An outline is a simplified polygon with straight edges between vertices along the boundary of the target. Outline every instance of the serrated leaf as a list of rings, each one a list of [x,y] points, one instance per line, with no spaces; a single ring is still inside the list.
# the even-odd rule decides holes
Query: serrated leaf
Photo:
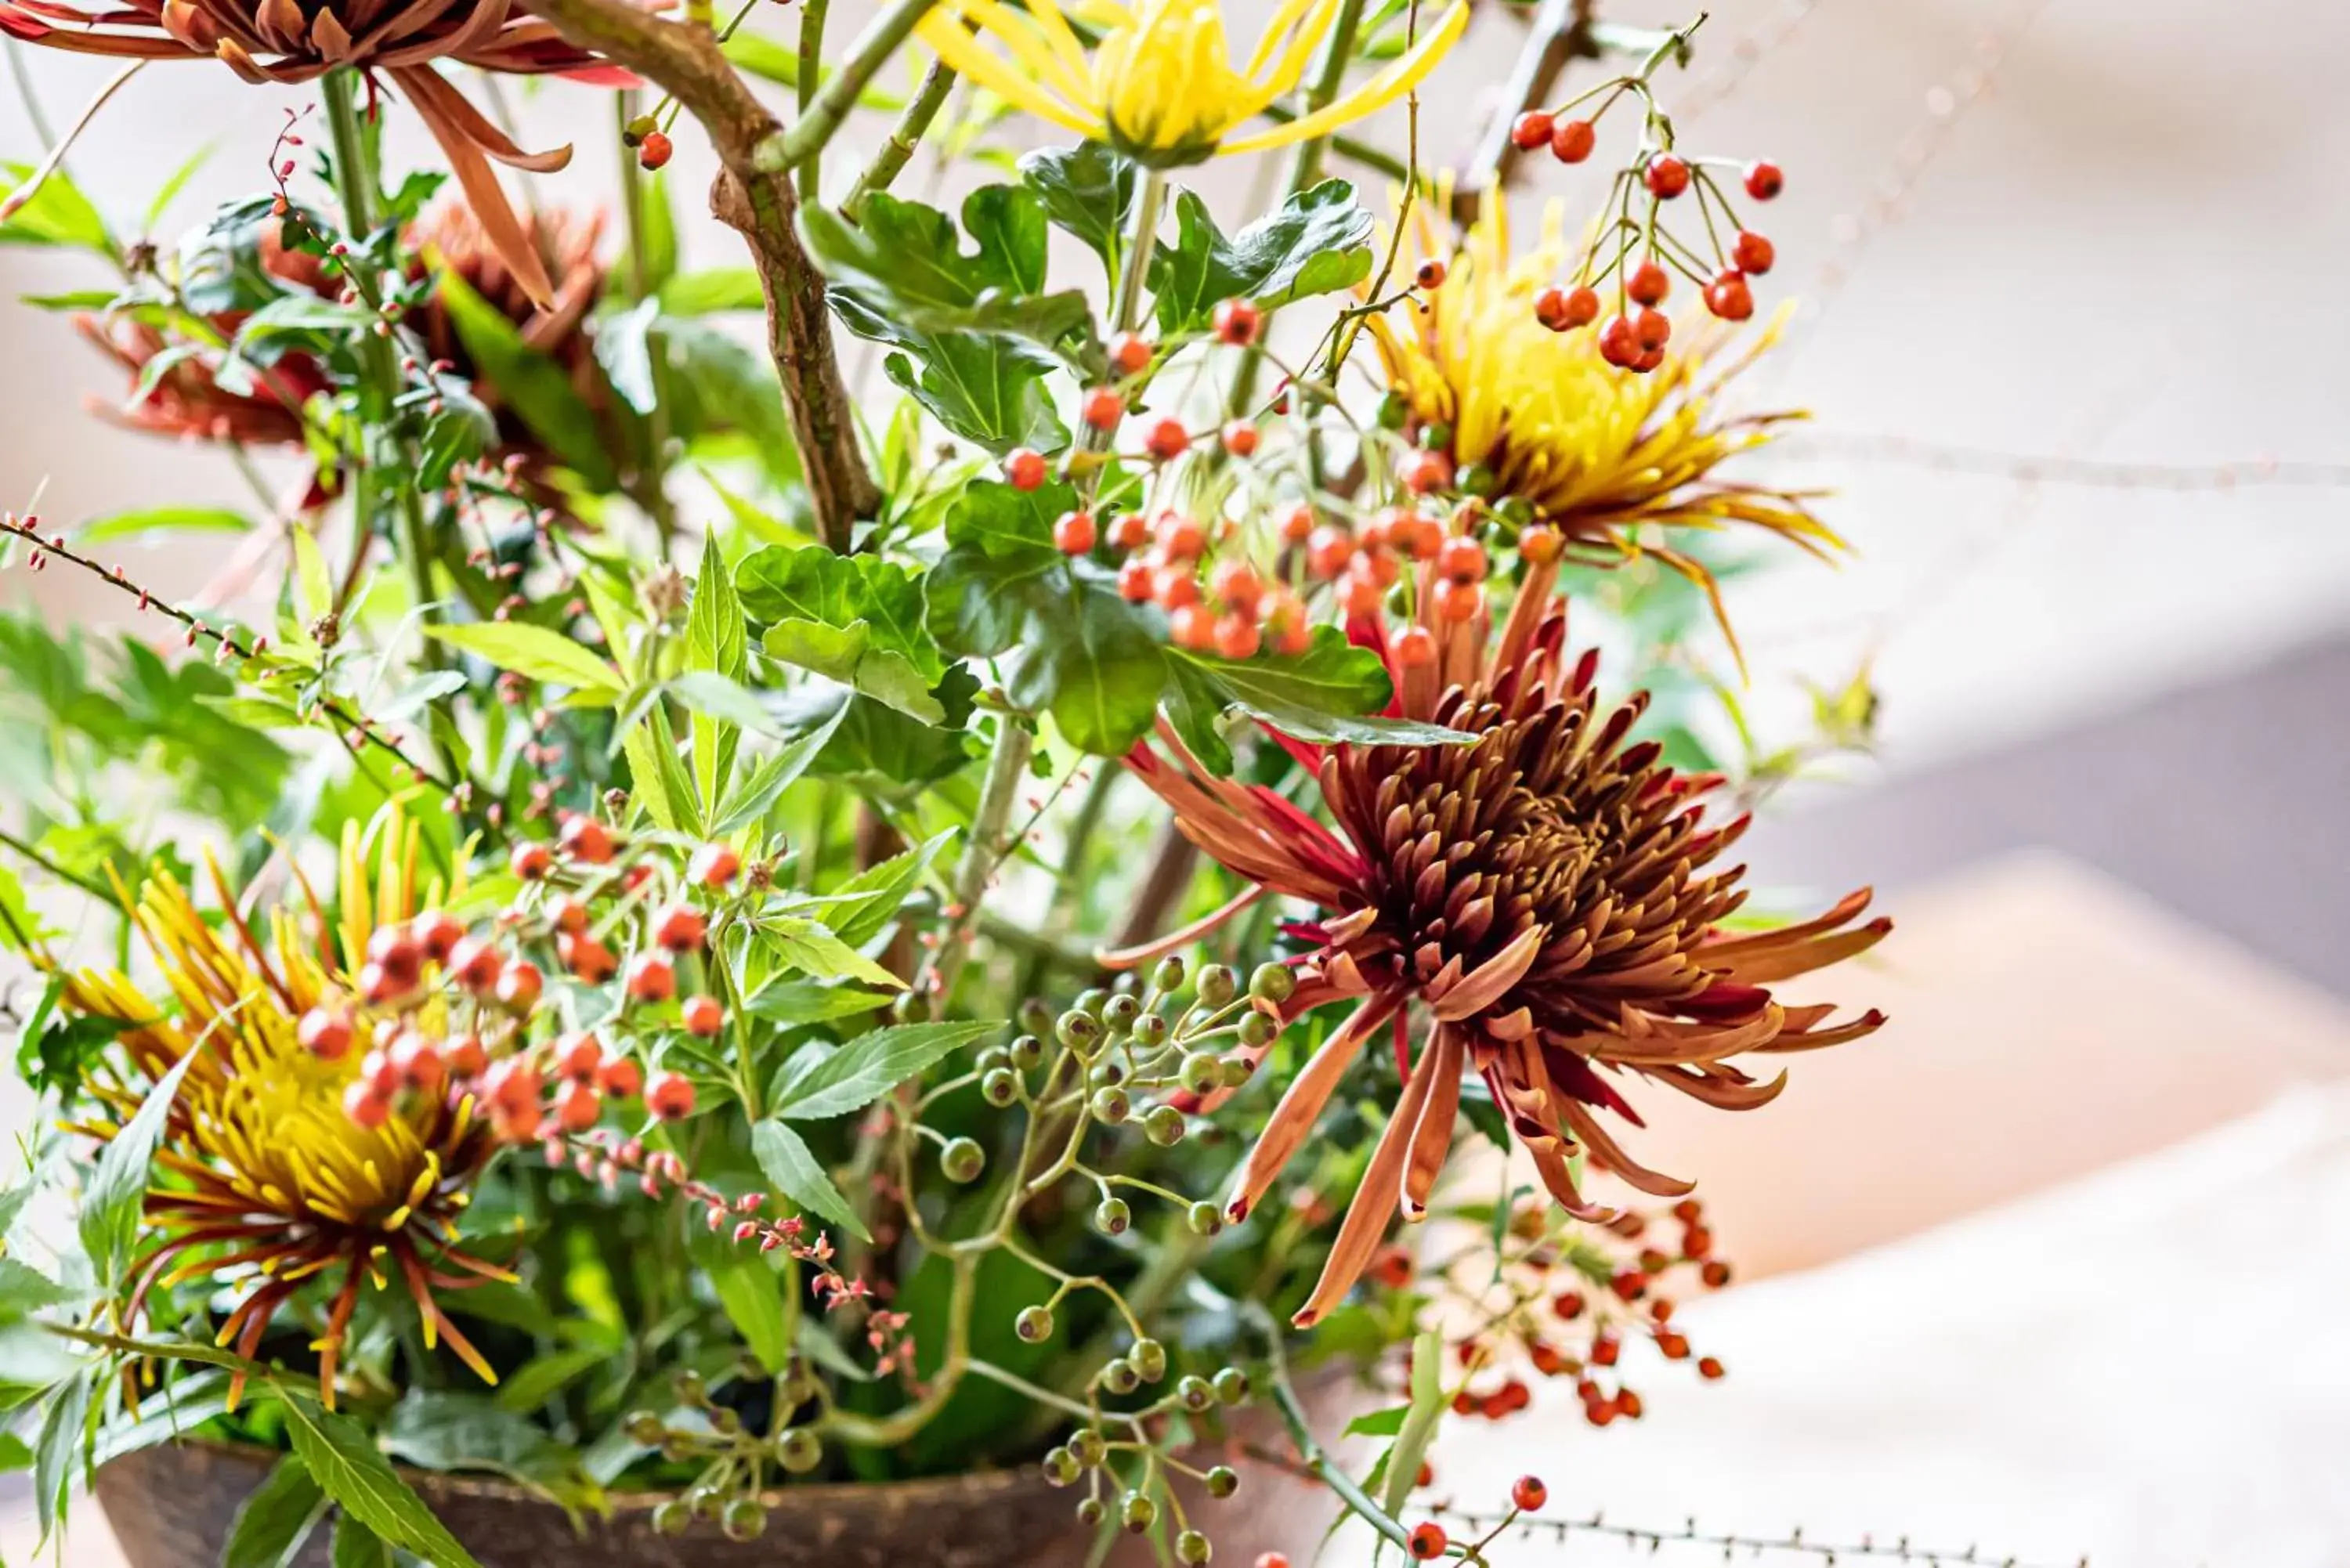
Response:
[[[518,327],[451,269],[443,268],[435,289],[462,343],[484,384],[496,387],[498,395],[591,490],[606,493],[618,484],[608,441],[563,366],[525,340]]]
[[[802,1210],[845,1230],[860,1240],[870,1241],[870,1235],[799,1135],[781,1120],[763,1119],[753,1127],[754,1152],[763,1173],[775,1189]]]
[[[1345,1429],[1345,1436],[1394,1437],[1399,1433],[1410,1409],[1409,1405],[1388,1407],[1355,1417]]]
[[[750,690],[711,669],[686,671],[665,684],[663,689],[697,715],[720,720],[764,736],[775,737],[782,733],[774,719]],[[702,731],[697,722],[697,740]]]
[[[817,921],[789,916],[763,920],[757,929],[781,961],[806,973],[827,978],[840,977],[901,991],[906,989],[906,982],[875,961],[854,950]]]
[[[752,1015],[785,1024],[808,1024],[862,1015],[889,1006],[893,997],[890,992],[823,984],[811,981],[780,981],[768,983],[749,998],[743,1006]]]
[[[355,1419],[323,1408],[308,1396],[281,1384],[273,1384],[282,1407],[292,1448],[321,1488],[350,1517],[391,1545],[422,1557],[438,1568],[482,1568],[400,1476]]]
[[[490,621],[426,627],[427,635],[476,655],[500,669],[512,670],[536,681],[574,687],[584,692],[603,691],[615,698],[625,682],[612,664],[558,632],[521,621]]]
[[[716,548],[705,548],[694,591],[689,624],[689,648],[699,668],[714,670],[733,680],[743,680],[747,666],[745,610],[724,559]]]
[[[104,1147],[84,1193],[78,1238],[100,1283],[109,1287],[120,1280],[138,1234],[151,1166],[162,1139],[179,1087],[197,1057],[211,1047],[211,1033],[231,1014],[224,1013],[197,1038],[176,1064],[150,1090],[134,1115]]]
[[[84,544],[95,544],[159,533],[244,533],[252,529],[252,518],[233,509],[192,506],[164,506],[112,514],[86,522],[77,532]]]
[[[671,799],[668,784],[668,770],[663,766],[649,720],[631,725],[623,734],[622,746],[629,769],[635,800],[661,829],[671,832],[682,832],[683,817],[677,802]]]
[[[794,1120],[827,1119],[861,1108],[965,1046],[1007,1027],[1002,1020],[899,1025],[874,1031],[852,1040],[791,1084],[785,1096],[771,1108],[775,1116]]]
[[[325,1494],[298,1457],[289,1455],[280,1459],[238,1508],[221,1560],[221,1568],[282,1568],[292,1561],[325,1511]]]
[[[422,711],[439,700],[463,689],[468,682],[461,671],[451,670],[425,672],[406,684],[390,697],[369,708],[370,715],[380,722],[391,722]]]
[[[46,1309],[73,1299],[76,1294],[18,1258],[0,1256],[0,1324],[15,1323]]]
[[[41,1428],[34,1444],[34,1479],[37,1519],[42,1540],[48,1541],[62,1517],[65,1500],[88,1430],[94,1367],[74,1371],[50,1392]]]
[[[708,828],[712,838],[727,837],[762,819],[784,789],[805,774],[839,726],[845,707],[816,728],[795,738],[765,759],[725,803],[725,809]]]
[[[529,1418],[484,1394],[470,1391],[411,1389],[380,1422],[379,1441],[382,1451],[419,1469],[491,1472],[543,1494],[568,1508],[593,1502],[600,1491],[578,1467],[576,1450],[549,1434]]]
[[[1012,339],[972,333],[919,334],[899,334],[910,353],[891,353],[884,358],[884,373],[950,431],[999,455],[1019,446],[1051,454],[1068,446],[1069,431],[1056,411],[1043,379],[1054,364],[1044,354]],[[857,333],[860,323],[876,319],[868,313],[854,312],[847,296],[829,296],[837,315]]]
[[[502,1409],[522,1415],[533,1413],[584,1375],[612,1361],[609,1347],[599,1345],[558,1349],[540,1355],[504,1378],[493,1397]]]
[[[1178,234],[1175,243],[1154,251],[1149,271],[1161,333],[1191,332],[1209,325],[1215,305],[1227,298],[1243,298],[1268,308],[1312,295],[1350,288],[1368,276],[1373,260],[1370,242],[1376,224],[1347,181],[1333,179],[1288,198],[1282,207],[1225,239],[1198,194],[1183,190],[1177,197]]]
[[[955,835],[951,830],[939,834],[924,843],[858,873],[825,896],[824,919],[836,934],[854,947],[870,940],[898,909]]]

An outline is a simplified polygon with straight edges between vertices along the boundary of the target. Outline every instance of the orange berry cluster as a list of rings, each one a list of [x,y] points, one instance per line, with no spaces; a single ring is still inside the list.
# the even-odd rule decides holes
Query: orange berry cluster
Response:
[[[722,896],[743,871],[735,851],[716,843],[698,849],[667,902],[654,899],[668,869],[650,855],[629,857],[613,829],[588,815],[566,817],[556,846],[530,841],[515,846],[508,867],[528,890],[485,931],[471,931],[446,912],[433,911],[373,931],[349,994],[319,1002],[300,1019],[299,1044],[322,1059],[338,1060],[364,1040],[369,1051],[345,1095],[345,1110],[360,1127],[381,1127],[405,1096],[472,1096],[498,1136],[511,1142],[587,1130],[599,1122],[610,1102],[638,1102],[655,1119],[680,1120],[694,1110],[695,1085],[681,1073],[656,1071],[587,1030],[532,1038],[547,973],[526,951],[550,949],[559,968],[590,986],[620,981],[624,1015],[641,1029],[676,1028],[706,1039],[725,1026],[723,1005],[708,993],[681,995],[680,961],[698,964],[708,936],[708,918],[691,899],[691,890]],[[446,1025],[435,1033],[423,1023],[433,1002]],[[633,950],[624,962],[613,941]]]

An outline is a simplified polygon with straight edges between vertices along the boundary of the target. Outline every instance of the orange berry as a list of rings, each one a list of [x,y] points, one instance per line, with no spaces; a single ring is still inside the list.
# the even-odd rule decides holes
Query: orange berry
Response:
[[[1003,469],[1006,481],[1017,491],[1031,492],[1042,486],[1048,476],[1048,465],[1044,456],[1032,449],[1017,448],[1009,452],[1003,460]]]
[[[1552,140],[1555,122],[1551,115],[1540,110],[1528,110],[1518,115],[1512,123],[1511,138],[1514,146],[1521,151],[1530,151],[1543,146]]]
[[[495,1000],[510,1012],[527,1013],[535,1007],[543,991],[544,977],[537,966],[527,960],[517,960],[505,966],[496,981],[494,989]]]
[[[1521,1477],[1513,1485],[1511,1495],[1513,1507],[1523,1512],[1536,1512],[1541,1511],[1548,1501],[1546,1485],[1537,1477],[1528,1475]]]
[[[1218,618],[1214,623],[1213,639],[1216,650],[1226,659],[1245,659],[1253,657],[1262,646],[1262,631],[1252,616],[1238,610],[1233,610]]]
[[[1455,535],[1442,541],[1435,560],[1439,573],[1445,577],[1461,582],[1477,582],[1486,576],[1488,566],[1485,551],[1476,540]]]
[[[399,1075],[401,1087],[421,1093],[429,1093],[440,1085],[444,1075],[444,1064],[439,1049],[432,1041],[411,1030],[397,1037],[386,1052],[387,1062]]]
[[[1744,173],[1744,185],[1750,196],[1758,201],[1769,201],[1777,197],[1783,188],[1783,174],[1777,164],[1765,161],[1758,161],[1750,164]]]
[[[590,923],[590,912],[586,904],[577,898],[567,895],[556,901],[550,909],[549,917],[552,927],[557,933],[575,936],[586,933]]]
[[[1440,260],[1431,258],[1419,264],[1415,274],[1415,284],[1421,292],[1431,292],[1442,286],[1448,274],[1445,264]]]
[[[574,815],[565,822],[558,835],[558,845],[570,859],[590,864],[603,864],[612,859],[614,846],[610,834],[600,822],[585,815]]]
[[[1221,434],[1222,448],[1233,457],[1246,459],[1257,451],[1260,441],[1260,431],[1254,424],[1243,420],[1235,420],[1223,426]]]
[[[1761,275],[1768,273],[1775,263],[1775,247],[1768,238],[1753,231],[1740,231],[1733,241],[1731,257],[1738,270],[1749,275]]]
[[[1170,560],[1184,561],[1195,559],[1202,554],[1207,543],[1205,531],[1198,521],[1171,512],[1163,513],[1156,531],[1159,547]]]
[[[1420,1561],[1432,1561],[1443,1555],[1449,1543],[1449,1537],[1441,1526],[1432,1521],[1424,1521],[1411,1529],[1408,1540],[1408,1549],[1412,1558]]]
[[[1244,300],[1226,299],[1214,308],[1212,322],[1215,332],[1220,340],[1229,345],[1244,346],[1255,340],[1261,323],[1261,316],[1255,307]]]
[[[1138,557],[1129,559],[1121,565],[1118,576],[1118,583],[1121,596],[1129,602],[1138,603],[1149,602],[1153,597],[1155,573],[1148,561]]]
[[[1421,668],[1433,664],[1438,655],[1438,646],[1433,633],[1426,627],[1414,625],[1399,633],[1394,644],[1395,655],[1399,665],[1406,669]]]
[[[689,906],[679,904],[667,907],[657,914],[654,920],[654,939],[660,946],[675,952],[684,952],[700,949],[706,938],[707,923],[699,911]]]
[[[1284,515],[1280,524],[1280,532],[1283,538],[1290,543],[1305,543],[1315,531],[1315,515],[1310,504],[1301,503]]]
[[[644,952],[636,956],[629,964],[626,986],[628,996],[634,1002],[650,1004],[663,1002],[675,996],[677,983],[674,961],[664,952]]]
[[[1146,448],[1150,456],[1160,461],[1170,461],[1180,456],[1188,449],[1190,438],[1180,420],[1166,416],[1155,421],[1150,428],[1146,441]]]
[[[321,1007],[313,1007],[303,1015],[297,1029],[297,1040],[302,1046],[321,1060],[338,1061],[347,1054],[353,1042],[353,1029],[348,1014]]]
[[[582,1132],[594,1126],[601,1116],[602,1096],[591,1083],[572,1082],[558,1095],[556,1113],[559,1125],[568,1132]]]
[[[681,1007],[681,1021],[689,1033],[703,1038],[714,1037],[722,1030],[724,1021],[723,1009],[715,999],[705,994],[690,997]]]
[[[417,917],[411,923],[411,935],[416,944],[429,960],[445,963],[456,945],[465,936],[464,926],[444,912],[433,911]]]
[[[1263,585],[1261,577],[1247,562],[1233,557],[1218,562],[1211,576],[1211,587],[1216,598],[1232,608],[1246,609],[1254,607],[1263,596]]]
[[[1337,576],[1355,556],[1356,542],[1344,529],[1333,524],[1314,528],[1308,539],[1306,553],[1308,569],[1316,578],[1328,579]]]
[[[484,1071],[487,1063],[486,1050],[478,1034],[467,1033],[452,1038],[442,1049],[442,1062],[452,1077],[462,1079],[476,1079]]]
[[[342,1102],[344,1110],[351,1121],[363,1127],[371,1129],[382,1127],[390,1114],[390,1102],[388,1096],[379,1094],[364,1082],[354,1082],[346,1086]]]
[[[635,1097],[642,1087],[644,1075],[639,1063],[631,1056],[619,1055],[605,1063],[597,1077],[603,1093],[615,1098],[625,1099]]]
[[[1153,355],[1153,348],[1148,340],[1132,332],[1124,332],[1114,337],[1108,348],[1108,356],[1113,366],[1123,374],[1129,376],[1139,374],[1149,367]]]
[[[1724,1376],[1725,1368],[1718,1358],[1710,1355],[1700,1358],[1697,1364],[1697,1369],[1700,1376],[1708,1380],[1718,1380]]]
[[[1199,603],[1201,596],[1198,580],[1186,566],[1168,566],[1158,569],[1154,578],[1154,598],[1170,613]]]
[[[1472,620],[1483,607],[1484,597],[1482,586],[1472,583],[1462,583],[1451,578],[1440,578],[1434,584],[1431,597],[1440,618],[1457,624]]]
[[[1640,305],[1653,306],[1662,302],[1669,291],[1669,275],[1662,266],[1653,260],[1644,260],[1634,269],[1627,282],[1627,292],[1631,299]]]
[[[619,971],[619,960],[608,946],[590,936],[565,934],[558,938],[556,945],[558,957],[567,971],[586,983],[596,984],[609,980]]]
[[[690,880],[702,887],[714,890],[730,885],[740,870],[740,858],[733,849],[722,844],[707,844],[696,851],[689,865],[688,873]]]
[[[1215,618],[1204,605],[1193,603],[1184,605],[1173,610],[1170,619],[1171,639],[1178,646],[1192,651],[1204,651],[1215,645],[1217,635]]]
[[[1110,524],[1109,537],[1113,545],[1122,550],[1130,551],[1143,547],[1150,542],[1151,531],[1149,520],[1140,512],[1128,512],[1119,515]]]
[[[1560,161],[1570,164],[1579,163],[1588,158],[1596,145],[1596,129],[1590,120],[1579,119],[1571,119],[1558,123],[1550,140],[1551,153]]]
[[[1558,559],[1564,549],[1564,538],[1557,531],[1546,525],[1538,524],[1523,529],[1519,537],[1519,552],[1523,560],[1535,565],[1545,565]]]
[[[646,1105],[654,1116],[663,1120],[678,1120],[691,1114],[695,1104],[695,1090],[691,1081],[677,1074],[665,1072],[653,1076],[645,1092]]]
[[[1414,493],[1426,494],[1450,485],[1453,478],[1451,462],[1440,453],[1424,450],[1415,450],[1403,460],[1399,475],[1400,482]]]
[[[1669,318],[1660,312],[1644,307],[1632,320],[1636,339],[1644,350],[1660,349],[1669,341],[1671,330]]]
[[[1378,611],[1385,589],[1375,576],[1366,571],[1357,570],[1349,574],[1343,591],[1344,607],[1351,616],[1367,616]]]
[[[1076,510],[1063,514],[1054,524],[1053,535],[1055,547],[1066,556],[1087,555],[1094,548],[1097,539],[1097,530],[1094,515],[1089,511]]]
[[[1089,427],[1104,432],[1114,431],[1122,421],[1126,411],[1125,400],[1114,388],[1098,387],[1089,390],[1085,397],[1082,407],[1082,417]]]
[[[504,967],[504,959],[493,943],[481,938],[469,937],[461,940],[451,950],[446,962],[447,971],[461,985],[476,993],[486,992],[494,985]]]
[[[1688,190],[1691,178],[1689,164],[1670,153],[1659,153],[1649,159],[1644,173],[1644,179],[1650,192],[1660,199],[1669,200],[1678,197]]]

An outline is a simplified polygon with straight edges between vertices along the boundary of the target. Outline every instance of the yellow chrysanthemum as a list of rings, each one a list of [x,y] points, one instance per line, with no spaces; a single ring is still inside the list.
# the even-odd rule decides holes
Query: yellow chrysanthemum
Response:
[[[1759,526],[1821,555],[1842,545],[1837,536],[1807,511],[1804,497],[1719,474],[1725,461],[1767,443],[1797,411],[1725,416],[1716,407],[1718,392],[1776,340],[1777,322],[1764,327],[1739,355],[1703,374],[1731,329],[1710,321],[1684,329],[1655,371],[1640,375],[1606,364],[1589,328],[1555,332],[1537,320],[1534,302],[1557,281],[1571,258],[1560,208],[1551,204],[1537,244],[1513,257],[1506,206],[1496,195],[1467,233],[1456,235],[1430,214],[1446,202],[1419,202],[1412,230],[1419,256],[1443,263],[1445,275],[1406,325],[1374,317],[1371,326],[1388,382],[1420,427],[1445,426],[1456,466],[1481,465],[1491,473],[1494,495],[1519,497],[1573,545],[1602,547],[1608,557],[1643,548],[1713,591],[1703,566],[1643,531],[1643,526],[1715,528],[1736,523]]]
[[[486,1379],[495,1380],[487,1364],[440,1311],[432,1290],[509,1275],[456,1248],[452,1222],[495,1145],[469,1096],[416,1095],[369,1127],[347,1113],[343,1096],[361,1071],[359,1047],[328,1060],[306,1048],[298,1036],[302,1016],[323,1002],[342,1004],[374,928],[437,906],[437,889],[417,885],[418,826],[395,814],[380,821],[372,888],[363,836],[350,824],[341,847],[338,926],[305,888],[307,909],[273,910],[267,929],[274,962],[242,916],[215,859],[205,858],[221,911],[218,928],[205,921],[186,888],[159,867],[126,905],[177,1006],[166,1016],[120,971],[84,970],[68,976],[60,1002],[72,1012],[120,1023],[121,1060],[95,1089],[117,1117],[126,1118],[157,1081],[194,1051],[175,1098],[143,1210],[152,1243],[133,1266],[128,1311],[135,1315],[150,1289],[202,1275],[250,1280],[254,1287],[222,1325],[218,1341],[252,1355],[276,1309],[312,1281],[340,1268],[317,1349],[322,1396],[332,1406],[336,1362],[363,1282],[385,1290],[395,1272],[418,1306],[428,1348],[442,1337]],[[75,1129],[111,1139],[120,1122],[100,1121]],[[415,1019],[438,1032],[437,1001]],[[350,1015],[362,1038],[370,1020],[356,1006]]]
[[[1425,78],[1466,28],[1466,0],[1457,0],[1408,51],[1328,106],[1263,132],[1234,138],[1232,133],[1297,88],[1337,13],[1340,0],[1283,0],[1244,67],[1234,68],[1219,0],[1077,0],[1077,20],[1101,35],[1090,56],[1057,0],[1032,0],[1022,9],[997,0],[945,0],[919,25],[918,33],[950,67],[1017,107],[1154,167],[1167,167],[1319,137],[1396,102]]]

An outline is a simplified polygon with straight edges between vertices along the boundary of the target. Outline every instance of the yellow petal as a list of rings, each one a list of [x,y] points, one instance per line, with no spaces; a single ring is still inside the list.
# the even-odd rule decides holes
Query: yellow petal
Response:
[[[1315,138],[1382,109],[1417,87],[1435,67],[1464,31],[1469,18],[1465,0],[1458,0],[1436,28],[1387,68],[1321,110],[1259,134],[1223,143],[1219,151],[1226,153],[1248,152]]]

